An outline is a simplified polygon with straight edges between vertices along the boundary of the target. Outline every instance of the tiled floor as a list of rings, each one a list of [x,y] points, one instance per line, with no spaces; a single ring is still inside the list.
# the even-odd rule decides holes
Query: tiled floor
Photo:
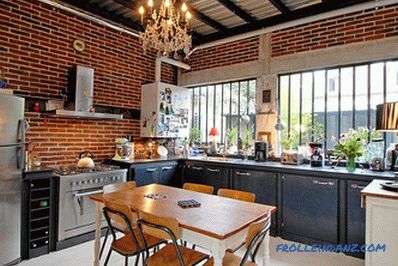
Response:
[[[343,254],[329,253],[275,253],[276,245],[282,243],[291,244],[292,242],[285,241],[280,238],[271,238],[270,244],[271,254],[271,266],[289,266],[293,265],[298,266],[363,266],[365,261],[347,256]],[[24,266],[72,266],[76,265],[83,266],[88,266],[92,265],[93,242],[89,242],[60,251],[56,252],[27,261],[24,261],[19,265]],[[113,252],[109,265],[124,265],[124,258],[116,253]],[[133,265],[133,259],[131,259],[129,265]]]

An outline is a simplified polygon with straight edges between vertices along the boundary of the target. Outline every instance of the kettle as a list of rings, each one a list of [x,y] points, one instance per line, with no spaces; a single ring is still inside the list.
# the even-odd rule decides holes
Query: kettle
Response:
[[[77,165],[80,168],[86,168],[93,169],[95,166],[95,164],[92,158],[94,157],[92,153],[93,152],[88,151],[84,151],[80,153],[78,158],[79,158]]]

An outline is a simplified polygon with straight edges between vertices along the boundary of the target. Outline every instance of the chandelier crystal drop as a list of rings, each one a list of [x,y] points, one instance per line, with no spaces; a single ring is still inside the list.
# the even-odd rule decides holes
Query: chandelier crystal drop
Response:
[[[186,3],[182,2],[181,6],[177,8],[174,0],[163,0],[159,8],[155,9],[153,0],[147,0],[147,7],[140,6],[138,10],[144,30],[144,32],[140,32],[140,40],[145,53],[152,48],[158,51],[158,54],[163,55],[173,54],[175,59],[178,59],[180,53],[183,52],[187,58],[192,46],[192,37],[190,33],[189,21],[192,16]]]

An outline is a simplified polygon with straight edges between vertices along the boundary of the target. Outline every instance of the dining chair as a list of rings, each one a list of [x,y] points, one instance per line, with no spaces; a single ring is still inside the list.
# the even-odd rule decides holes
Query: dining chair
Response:
[[[200,184],[194,183],[184,183],[183,185],[183,189],[198,192],[208,194],[213,194],[214,188],[214,187],[207,185]]]
[[[255,203],[255,194],[251,192],[242,191],[238,190],[229,189],[219,188],[217,194],[219,196],[235,199],[243,201]]]
[[[134,181],[127,181],[129,182],[115,183],[103,186],[103,192],[105,195],[110,193],[127,190],[131,190],[136,188],[136,182]],[[119,215],[114,215],[113,213],[109,213],[109,216],[113,225],[114,229],[120,232],[124,232],[128,229],[126,225]],[[109,233],[110,233],[110,229],[108,226],[107,229],[104,240],[100,252],[100,259],[102,256],[103,252],[105,248]]]
[[[157,248],[160,244],[166,244],[166,240],[145,234],[141,235],[138,231],[137,227],[133,228],[132,224],[134,224],[132,220],[131,210],[128,205],[120,204],[113,202],[105,200],[104,199],[105,206],[103,212],[107,223],[113,237],[112,243],[106,258],[104,265],[108,265],[108,264],[112,251],[114,251],[124,256],[125,258],[125,265],[128,266],[128,258],[132,256],[136,256],[135,266],[137,266],[139,262],[141,252],[145,249]],[[123,221],[124,225],[128,229],[124,231],[124,235],[118,238],[117,233],[118,229],[114,227],[114,223],[111,221],[111,217],[119,217],[118,219]]]
[[[259,249],[266,236],[267,233],[270,229],[270,214],[267,217],[253,223],[249,226],[248,233],[246,237],[246,241],[233,250],[231,249],[227,249],[222,262],[222,266],[257,266],[255,259]],[[243,257],[240,257],[234,254],[238,250],[243,247],[245,245],[246,251]],[[213,266],[214,262],[212,258],[202,265],[205,266]]]
[[[209,259],[210,256],[201,252],[179,245],[177,239],[181,238],[181,228],[179,227],[179,223],[177,219],[169,217],[162,217],[139,211],[137,226],[144,243],[146,251],[145,261],[145,265],[150,266],[174,266],[178,265],[183,266],[189,266],[196,265]],[[171,241],[153,255],[149,257],[149,245],[146,244],[145,234],[155,237]]]

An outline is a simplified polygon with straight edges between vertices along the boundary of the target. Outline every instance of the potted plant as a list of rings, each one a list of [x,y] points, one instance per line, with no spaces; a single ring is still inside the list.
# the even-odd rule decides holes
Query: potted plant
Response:
[[[246,134],[243,140],[242,141],[242,146],[243,150],[244,160],[247,160],[249,155],[249,151],[253,144],[252,133],[250,129],[248,127],[246,130]]]
[[[346,167],[349,172],[355,171],[356,167],[356,158],[363,156],[365,152],[365,148],[368,142],[369,130],[366,128],[361,128],[357,131],[351,128],[347,133],[341,134],[340,138],[335,145],[335,152],[337,155],[337,165],[342,158],[346,158]]]
[[[237,153],[237,149],[235,141],[236,141],[237,132],[236,128],[230,128],[227,132],[226,134],[227,138],[227,143],[224,145],[227,145],[228,153],[231,154]]]

